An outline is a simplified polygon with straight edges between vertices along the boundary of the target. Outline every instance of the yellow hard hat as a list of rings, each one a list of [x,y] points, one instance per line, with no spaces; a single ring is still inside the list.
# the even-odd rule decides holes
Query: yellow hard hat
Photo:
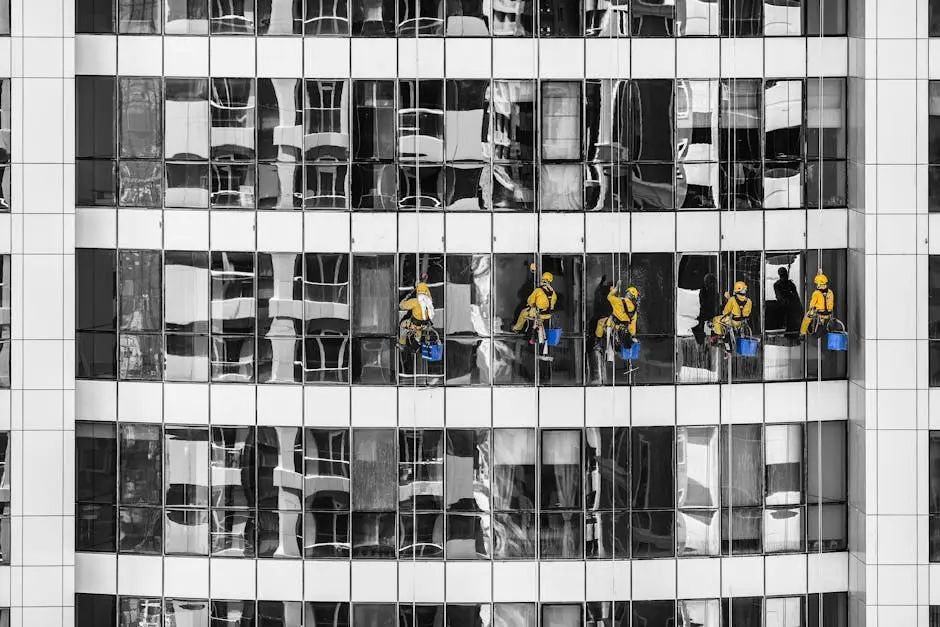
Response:
[[[817,274],[814,280],[816,287],[826,287],[828,284],[828,279],[826,275],[821,273]]]
[[[639,293],[636,287],[632,286],[631,286],[627,288],[627,294],[629,294],[634,299],[638,298],[639,297]]]
[[[431,292],[427,284],[421,281],[416,287],[416,292],[419,294],[424,294],[430,296]]]
[[[734,294],[747,294],[747,284],[743,281],[737,281],[734,285]]]
[[[548,282],[549,282],[553,281],[553,277],[552,273],[548,272],[546,272],[542,274],[542,280]]]

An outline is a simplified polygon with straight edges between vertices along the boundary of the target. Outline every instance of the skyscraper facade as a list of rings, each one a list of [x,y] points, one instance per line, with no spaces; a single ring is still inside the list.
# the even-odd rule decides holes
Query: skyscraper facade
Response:
[[[930,408],[940,376],[940,238],[940,103],[940,1],[914,0],[0,0],[0,627],[287,627],[940,627],[940,462],[940,412]]]

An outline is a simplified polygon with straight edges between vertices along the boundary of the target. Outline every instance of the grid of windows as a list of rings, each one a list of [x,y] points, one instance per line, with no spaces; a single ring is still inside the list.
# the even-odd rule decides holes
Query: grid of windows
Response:
[[[799,338],[799,324],[817,267],[825,268],[836,295],[836,315],[845,310],[846,250],[746,251],[717,253],[497,254],[385,254],[285,253],[77,249],[77,378],[214,382],[400,385],[635,385],[737,381],[777,381],[845,378],[847,355]],[[746,280],[755,307],[749,325],[762,342],[758,358],[736,356],[727,362],[707,343],[705,325],[721,310],[723,293],[737,280]],[[625,373],[621,363],[607,361],[594,330],[609,313],[608,289],[617,282],[638,287],[640,294],[637,338],[642,344],[636,372]],[[437,310],[435,325],[444,343],[444,361],[426,362],[396,349],[401,300],[424,274]],[[550,362],[538,360],[537,347],[510,329],[533,286],[532,260],[554,275],[553,287],[560,297],[551,324],[564,332]]]
[[[621,3],[587,0],[505,0],[493,3],[478,1],[451,3],[440,0],[317,0],[308,3],[293,0],[76,0],[76,33],[160,34],[299,35],[375,37],[479,37],[496,36],[519,37],[576,37],[795,36],[846,35],[846,0],[808,0],[782,3],[772,0],[739,1],[689,0],[672,4],[656,4],[641,0]]]
[[[655,625],[689,627],[848,627],[847,594],[836,592],[782,597],[741,597],[717,599],[629,601],[571,603],[415,604],[229,600],[154,598],[84,594],[76,594],[76,627],[127,627],[173,625],[204,627],[235,624],[247,627],[391,627],[439,626],[456,627],[626,627],[645,627]]]
[[[492,80],[326,80],[279,78],[161,78],[78,76],[76,80],[77,137],[76,144],[76,202],[78,206],[292,210],[419,211],[646,211],[844,207],[846,203],[846,79],[594,79],[583,81]]]
[[[622,559],[840,551],[846,548],[846,422],[831,421],[790,424],[675,427],[603,427],[572,429],[496,428],[459,429],[243,427],[86,422],[76,423],[76,548],[81,551],[276,559],[392,559],[411,560]]]

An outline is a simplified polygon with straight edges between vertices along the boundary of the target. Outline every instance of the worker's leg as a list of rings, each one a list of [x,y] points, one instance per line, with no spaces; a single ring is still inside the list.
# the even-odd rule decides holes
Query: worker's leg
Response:
[[[525,307],[520,313],[515,324],[512,328],[512,330],[517,332],[521,331],[525,328],[527,321],[528,321],[534,318],[534,308],[530,307]]]
[[[720,316],[716,316],[712,322],[712,333],[713,337],[722,337],[725,332]]]
[[[597,323],[595,330],[595,337],[599,339],[603,337],[606,329],[610,322],[610,318],[601,318]]]
[[[816,326],[816,316],[807,314],[803,318],[800,329],[801,336],[805,336],[809,333],[815,334]]]
[[[401,322],[399,326],[399,335],[398,342],[400,346],[406,346],[407,344],[409,335],[412,331],[410,322],[407,318]]]

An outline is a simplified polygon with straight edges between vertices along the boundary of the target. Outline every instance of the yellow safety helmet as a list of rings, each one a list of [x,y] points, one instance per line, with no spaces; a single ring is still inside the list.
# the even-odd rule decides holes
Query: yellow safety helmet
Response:
[[[430,296],[431,294],[430,290],[427,284],[423,282],[419,282],[416,287],[416,293],[420,294],[424,294]]]
[[[823,288],[827,287],[828,283],[828,279],[826,275],[820,273],[815,276],[814,282],[817,288]]]
[[[743,281],[737,281],[734,285],[734,294],[747,294],[747,284]]]
[[[542,274],[542,280],[546,282],[552,282],[554,278],[551,272],[546,272]]]
[[[629,296],[634,300],[638,298],[639,297],[639,293],[636,287],[631,285],[632,286],[628,287],[626,291]]]

